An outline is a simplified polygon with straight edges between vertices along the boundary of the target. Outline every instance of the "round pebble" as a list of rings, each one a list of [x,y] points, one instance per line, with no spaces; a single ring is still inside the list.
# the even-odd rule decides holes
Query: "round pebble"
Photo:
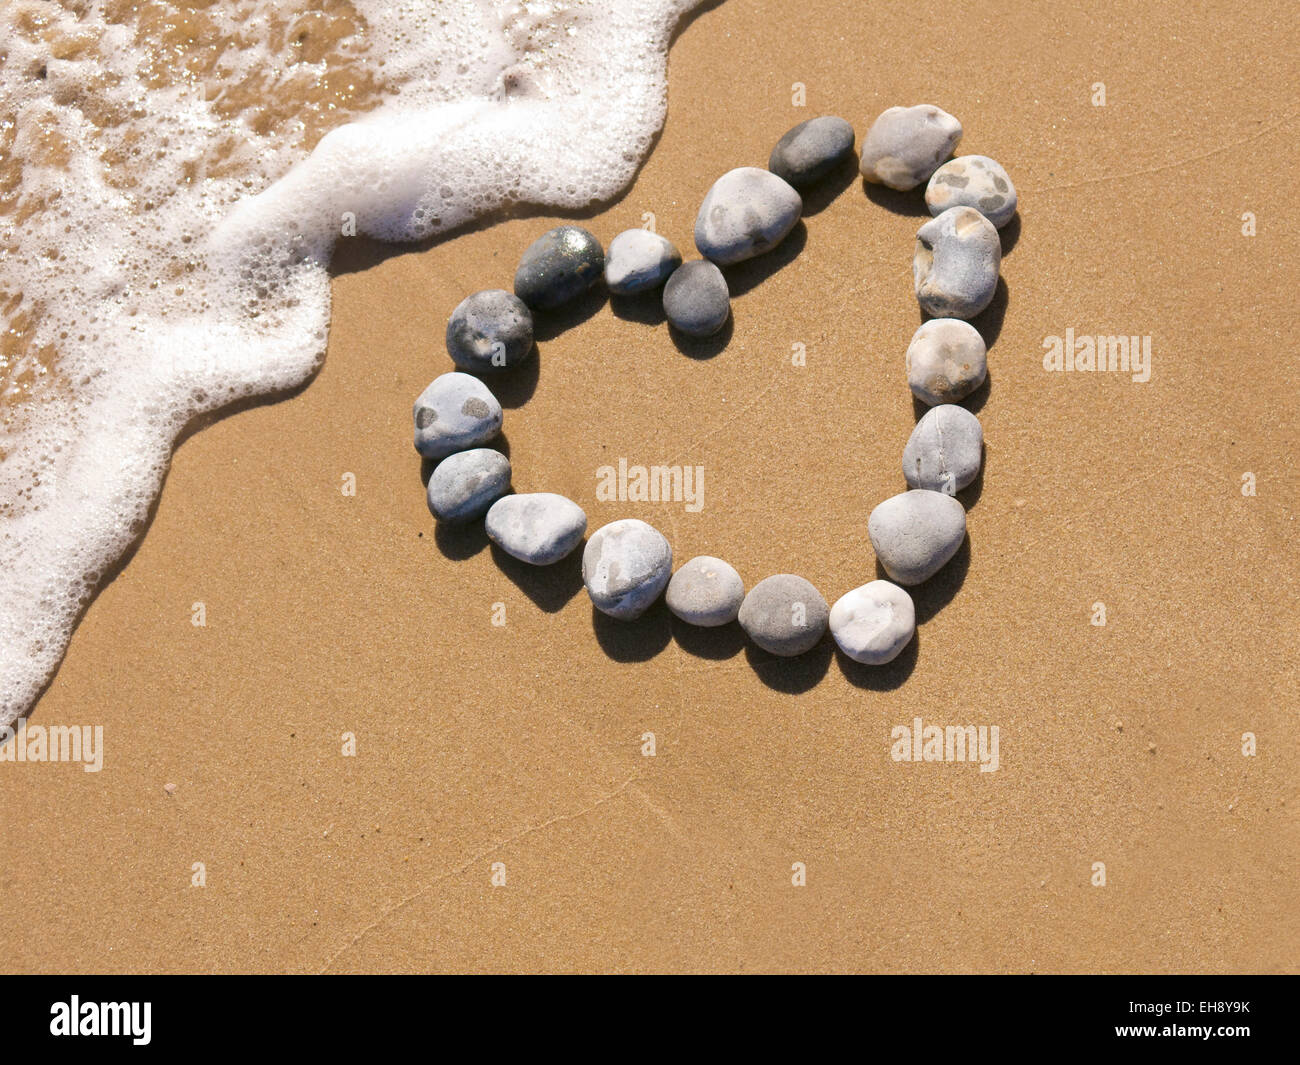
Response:
[[[413,408],[415,448],[422,456],[437,460],[456,452],[480,446],[495,438],[501,430],[503,414],[500,404],[487,387],[475,377],[461,372],[450,372],[439,376],[419,396]]]
[[[514,367],[529,357],[533,348],[533,318],[526,304],[511,293],[497,289],[475,292],[461,302],[452,313],[446,329],[446,345],[449,355],[459,368],[476,372],[483,372]]]
[[[817,644],[827,629],[828,611],[826,602],[814,586],[804,578],[790,574],[777,574],[757,583],[744,598],[738,614],[739,622],[749,637],[757,646],[775,655],[786,657],[802,654]]]
[[[906,370],[910,389],[915,397],[930,406],[956,402],[971,394],[984,382],[987,372],[987,357],[986,346],[980,333],[967,322],[953,318],[935,318],[923,323],[914,334],[906,353]]]
[[[704,257],[722,265],[734,264],[770,250],[781,242],[797,224],[802,210],[802,200],[798,192],[787,182],[770,171],[752,167],[743,167],[729,171],[716,181],[703,200],[695,224],[694,237],[697,248]]]
[[[664,283],[682,263],[682,256],[675,246],[667,239],[646,229],[630,229],[619,234],[610,242],[604,269],[606,285],[610,292],[619,295],[628,295],[649,291]]]
[[[527,493],[502,497],[495,502],[487,512],[485,527],[489,539],[514,558],[538,566],[550,565],[568,556],[581,541],[587,527],[587,518],[582,508],[565,497],[554,493]]]
[[[667,587],[666,602],[673,614],[687,623],[704,627],[717,627],[735,620],[745,596],[744,584],[736,570],[725,561],[711,556],[697,556],[686,563],[673,575]]]
[[[958,206],[949,209],[922,226],[918,232],[913,267],[916,296],[922,308],[935,317],[971,318],[983,311],[991,302],[995,293],[1001,256],[1000,238],[993,224],[978,211],[970,207]]]
[[[879,115],[862,141],[861,172],[866,180],[902,191],[913,189],[929,179],[939,165],[951,155],[962,137],[962,126],[956,118],[934,105],[918,105],[911,107],[891,107]]]
[[[584,551],[582,563],[583,580],[593,604],[598,610],[617,619],[628,620],[637,618],[648,609],[663,591],[671,576],[672,552],[667,539],[649,524],[636,519],[621,519],[601,527],[590,538]]]
[[[430,477],[427,488],[427,500],[430,511],[441,521],[452,523],[467,522],[482,516],[494,502],[510,488],[511,466],[507,457],[495,450],[483,447],[451,454],[439,464]]]
[[[983,431],[978,418],[965,408],[949,404],[932,407],[917,423],[903,451],[903,471],[908,487],[940,492],[952,496],[972,483],[978,475],[982,461]]]
[[[978,210],[997,228],[1003,228],[1011,219],[1017,210],[1017,196],[1015,188],[1003,167],[990,157],[979,155],[969,155],[955,158],[941,166],[931,177],[925,193],[925,199],[931,215],[936,216],[953,206],[967,206]]]
[[[585,229],[575,226],[561,226],[547,232],[526,249],[517,268],[514,281],[514,294],[531,308],[550,309],[570,301],[586,291],[602,277],[604,266],[604,255],[598,240]]]
[[[668,280],[663,293],[663,307],[669,323],[683,333],[698,338],[710,337],[720,331],[730,317],[730,298],[726,280],[718,266],[707,260],[694,260],[679,267]]]
[[[948,495],[939,492],[917,489],[894,496],[879,504],[871,513],[868,520],[868,534],[879,562],[893,581],[903,585],[916,585],[930,578],[956,554],[966,534],[966,513],[960,502]]]
[[[911,596],[903,589],[888,581],[876,580],[843,595],[830,609],[829,626],[832,637],[846,656],[857,662],[869,665],[883,665],[895,659],[912,639],[915,632],[915,610]]]
[[[823,116],[805,121],[793,127],[778,141],[769,158],[768,169],[796,189],[802,189],[819,181],[852,153],[855,137],[853,127],[841,117]]]

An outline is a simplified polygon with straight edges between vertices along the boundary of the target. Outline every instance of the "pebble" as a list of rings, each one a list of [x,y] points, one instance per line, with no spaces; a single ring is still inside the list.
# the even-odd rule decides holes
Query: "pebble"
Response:
[[[722,265],[730,265],[750,258],[772,249],[786,237],[799,220],[802,210],[802,200],[798,192],[787,182],[770,171],[753,167],[743,167],[729,171],[716,181],[703,200],[695,224],[694,237],[697,248],[704,257]]]
[[[972,483],[978,475],[982,461],[983,431],[978,418],[965,408],[949,404],[934,406],[917,423],[903,451],[903,473],[910,488],[936,491],[952,496]]]
[[[587,518],[582,508],[564,496],[552,493],[528,493],[501,497],[493,504],[486,515],[486,532],[490,540],[512,557],[533,565],[543,566],[555,563],[571,554],[581,541],[587,527]]]
[[[710,556],[697,556],[686,563],[673,575],[667,587],[666,604],[673,614],[686,623],[704,627],[717,627],[735,620],[745,596],[744,584],[736,570],[724,560]]]
[[[917,298],[923,310],[936,317],[972,318],[991,304],[996,290],[1001,256],[1001,244],[996,228],[978,211],[970,207],[958,206],[949,209],[925,224],[918,230],[913,270]]]
[[[979,332],[967,322],[953,318],[935,318],[923,323],[914,334],[906,353],[906,370],[910,389],[915,397],[930,406],[957,402],[978,389],[987,376],[987,354],[985,342]]]
[[[484,515],[492,504],[510,488],[511,466],[507,457],[494,449],[478,448],[450,455],[439,464],[430,476],[427,488],[427,500],[430,511],[441,521],[452,523],[468,522]]]
[[[738,614],[739,622],[751,640],[762,649],[779,656],[788,657],[804,653],[817,644],[827,629],[828,611],[826,602],[814,586],[804,578],[790,574],[778,574],[764,579],[754,586],[744,598]]]
[[[894,496],[879,504],[871,513],[868,520],[868,534],[879,562],[893,581],[903,585],[916,585],[930,578],[955,555],[965,537],[966,521],[964,508],[955,498],[939,492],[916,489]]]
[[[796,189],[804,188],[815,183],[832,171],[836,165],[852,153],[855,136],[852,126],[842,118],[831,116],[822,116],[802,122],[791,129],[778,141],[769,158],[768,169]]]
[[[891,107],[879,115],[862,141],[861,172],[868,181],[902,191],[913,189],[929,179],[939,165],[950,156],[962,137],[962,126],[956,118],[934,105],[918,105],[911,107]]]
[[[416,450],[423,456],[437,460],[456,452],[483,445],[497,436],[501,430],[503,414],[500,404],[487,387],[475,377],[459,372],[449,372],[439,376],[421,393],[414,406],[413,413],[415,428],[414,441]]]
[[[561,226],[547,232],[526,249],[517,268],[514,281],[514,294],[530,307],[536,309],[551,309],[570,301],[585,292],[602,277],[605,262],[600,243],[590,232],[578,226]]]
[[[619,295],[628,295],[649,291],[664,283],[682,263],[682,256],[674,244],[662,236],[645,229],[638,228],[625,231],[617,235],[610,243],[604,269],[606,285],[610,292]]]
[[[730,316],[730,297],[726,280],[718,266],[707,260],[693,260],[677,268],[667,282],[663,296],[663,307],[669,323],[681,332],[693,337],[702,338],[712,336],[721,330]]]
[[[639,617],[654,603],[669,581],[672,568],[672,551],[667,539],[649,524],[636,519],[621,519],[602,526],[589,539],[583,554],[582,569],[584,583],[595,607],[602,612],[617,619],[630,620]]]
[[[480,372],[511,368],[526,360],[533,351],[533,318],[526,304],[511,293],[496,288],[477,292],[464,299],[453,311],[446,329],[446,347],[453,361],[461,369]]]
[[[1017,209],[1017,193],[1004,168],[993,159],[980,155],[969,155],[952,159],[935,171],[928,184],[925,199],[931,215],[935,216],[952,207],[962,205],[977,209],[999,230],[1011,220]]]
[[[888,581],[876,580],[844,594],[830,609],[829,626],[832,637],[846,656],[857,662],[869,665],[883,665],[895,659],[915,635],[915,611],[912,598],[904,589]]]

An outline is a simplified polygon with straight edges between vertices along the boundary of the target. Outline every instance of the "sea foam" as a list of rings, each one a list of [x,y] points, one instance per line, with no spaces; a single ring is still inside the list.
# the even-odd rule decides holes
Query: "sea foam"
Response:
[[[82,609],[147,523],[179,432],[194,418],[244,398],[289,389],[307,380],[323,358],[329,319],[328,261],[336,239],[347,232],[404,242],[441,234],[519,202],[578,210],[615,195],[631,180],[666,115],[666,54],[676,22],[700,0],[538,0],[508,3],[438,0],[352,0],[314,8],[255,0],[219,0],[208,6],[15,2],[0,13],[0,302],[5,328],[0,350],[0,725],[29,709],[57,667]]]

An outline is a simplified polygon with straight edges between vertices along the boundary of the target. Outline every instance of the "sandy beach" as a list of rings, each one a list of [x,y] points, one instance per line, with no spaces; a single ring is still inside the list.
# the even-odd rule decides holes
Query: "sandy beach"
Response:
[[[954,562],[917,591],[918,638],[897,662],[874,669],[849,662],[828,639],[800,659],[778,660],[748,645],[738,627],[694,631],[659,605],[631,624],[593,613],[577,555],[543,571],[510,560],[477,527],[449,534],[430,517],[411,439],[411,401],[451,364],[442,339],[448,314],[472,290],[509,286],[521,250],[561,219],[533,211],[414,249],[346,239],[336,252],[328,355],[318,376],[294,395],[237,412],[185,438],[139,548],[89,608],[30,725],[103,725],[103,771],[67,764],[0,764],[0,883],[8,910],[0,951],[15,972],[1293,972],[1300,968],[1298,662],[1297,500],[1294,188],[1288,175],[1300,30],[1277,5],[1094,4],[1045,16],[1037,5],[726,1],[688,20],[669,53],[669,119],[627,193],[579,217],[602,242],[646,219],[688,253],[700,198],[732,166],[762,166],[782,132],[815,114],[841,114],[861,135],[884,107],[933,101],[963,121],[962,152],[992,155],[1015,177],[1021,212],[1003,235],[1002,291],[983,319],[991,382],[972,404],[985,428],[985,471],[965,499],[970,538]],[[539,360],[499,389],[515,490],[564,493],[587,510],[590,531],[619,517],[640,517],[665,532],[678,563],[706,552],[730,560],[749,585],[772,573],[800,573],[830,601],[876,576],[865,520],[875,503],[904,489],[898,458],[917,417],[902,363],[920,319],[909,268],[923,197],[866,187],[850,164],[808,197],[803,222],[778,250],[729,271],[735,317],[722,342],[675,343],[656,300],[591,297],[538,323]],[[704,505],[598,501],[598,468],[616,462],[703,466]],[[891,758],[892,729],[923,724],[999,726],[999,768]],[[1151,377],[1045,370],[1045,340],[1067,334],[1150,337]]]

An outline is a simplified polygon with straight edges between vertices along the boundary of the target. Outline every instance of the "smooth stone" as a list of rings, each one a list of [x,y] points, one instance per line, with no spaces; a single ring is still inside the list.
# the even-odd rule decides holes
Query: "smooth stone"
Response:
[[[833,116],[823,116],[804,121],[791,129],[778,141],[769,158],[768,169],[798,190],[815,183],[832,171],[836,165],[852,153],[855,136],[853,128],[846,120]]]
[[[862,143],[860,171],[868,181],[902,191],[913,189],[929,179],[939,165],[950,156],[962,137],[962,126],[956,118],[934,105],[918,105],[910,107],[891,107],[880,114],[870,128]]]
[[[730,170],[715,182],[703,200],[695,222],[694,237],[697,248],[704,257],[721,265],[729,265],[745,260],[772,249],[782,241],[796,225],[802,212],[802,200],[798,192],[787,182],[770,171],[752,166]]]
[[[985,342],[979,332],[967,322],[953,318],[936,318],[924,322],[915,333],[908,347],[905,361],[909,387],[915,397],[930,406],[960,401],[980,387],[987,375],[987,354]]]
[[[591,233],[578,226],[560,226],[547,232],[526,249],[517,268],[514,281],[514,294],[530,307],[536,309],[551,309],[570,301],[585,292],[602,277],[605,262],[600,243]]]
[[[603,526],[592,535],[585,548],[582,563],[583,580],[593,604],[600,611],[616,619],[630,620],[640,616],[654,603],[669,581],[672,567],[672,551],[667,539],[649,524],[636,519],[620,519]]]
[[[482,516],[496,500],[510,488],[511,466],[507,457],[494,449],[478,448],[453,454],[440,462],[430,477],[427,488],[427,500],[430,511],[441,521],[452,523],[467,522]]]
[[[739,622],[751,640],[762,649],[778,656],[788,657],[805,653],[818,643],[827,628],[828,610],[826,602],[814,586],[804,578],[791,574],[778,574],[764,579],[754,586],[744,598],[738,614]]]
[[[461,372],[449,372],[439,376],[421,393],[413,408],[415,449],[423,456],[437,460],[451,454],[485,444],[500,434],[503,417],[501,405],[485,385],[475,377]]]
[[[528,358],[533,350],[533,318],[526,304],[511,293],[496,288],[477,292],[464,299],[453,311],[446,329],[446,345],[449,355],[459,368],[476,372],[483,372],[514,367]]]
[[[930,179],[924,196],[931,215],[936,216],[953,206],[967,206],[980,211],[998,230],[1010,221],[1017,209],[1017,193],[1004,168],[993,159],[980,155],[968,155],[955,158],[941,166]]]
[[[965,509],[954,497],[939,492],[916,489],[894,496],[879,504],[871,513],[868,520],[868,534],[879,562],[893,581],[903,585],[916,585],[930,578],[955,555],[965,537],[966,529]]]
[[[912,597],[903,589],[888,581],[876,580],[849,592],[836,601],[829,613],[829,626],[832,637],[846,656],[857,662],[869,665],[883,665],[895,659],[915,635],[915,611]]]
[[[544,566],[553,564],[568,556],[580,543],[587,527],[587,517],[581,507],[565,497],[554,493],[528,493],[501,497],[487,511],[485,527],[489,539],[514,558],[533,565]]]
[[[667,239],[646,229],[631,229],[618,234],[611,242],[607,252],[604,270],[606,285],[611,293],[622,295],[641,293],[655,288],[664,283],[682,263],[682,256],[675,246]]]
[[[996,289],[1001,257],[1001,244],[996,227],[977,210],[964,206],[951,208],[925,224],[918,231],[913,266],[915,288],[918,301],[925,311],[935,317],[971,318],[983,311],[992,302]]]
[[[934,406],[917,423],[904,449],[903,456],[903,470],[905,479],[910,488],[937,491],[952,496],[972,483],[978,475],[982,461],[983,431],[979,419],[965,408],[949,404]]]
[[[714,335],[724,326],[730,315],[730,297],[726,280],[718,266],[707,260],[693,260],[677,268],[667,282],[663,296],[663,307],[669,323],[681,332],[693,337],[702,338]]]
[[[673,575],[667,587],[666,604],[673,614],[687,623],[704,627],[717,627],[735,620],[745,596],[744,584],[736,570],[725,561],[711,556],[697,556],[686,563]]]

